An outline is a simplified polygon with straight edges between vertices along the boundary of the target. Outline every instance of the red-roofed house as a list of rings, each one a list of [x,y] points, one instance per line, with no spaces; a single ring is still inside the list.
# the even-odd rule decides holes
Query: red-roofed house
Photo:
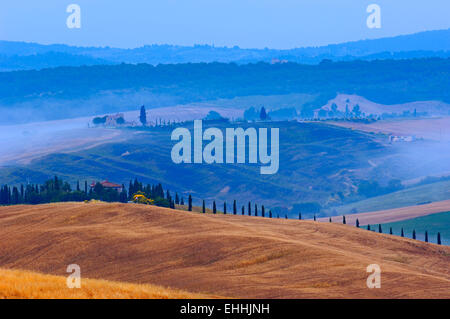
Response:
[[[120,193],[124,190],[123,189],[122,185],[117,184],[110,182],[106,180],[102,182],[99,183],[106,189],[113,189]],[[97,182],[93,181],[90,186],[92,191],[97,183]]]

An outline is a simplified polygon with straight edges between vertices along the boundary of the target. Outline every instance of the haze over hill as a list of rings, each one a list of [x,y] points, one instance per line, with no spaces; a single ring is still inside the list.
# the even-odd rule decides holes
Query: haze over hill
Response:
[[[249,96],[286,95],[295,94],[312,96],[308,101],[298,101],[297,108],[308,117],[313,118],[313,110],[321,107],[340,93],[358,95],[378,104],[398,104],[421,101],[431,101],[450,102],[450,92],[441,88],[450,86],[450,59],[427,58],[426,59],[337,62],[328,62],[317,65],[307,65],[292,63],[274,65],[263,63],[242,65],[218,63],[204,64],[179,64],[154,66],[147,64],[133,65],[129,64],[75,67],[64,67],[34,71],[0,72],[0,111],[5,115],[0,118],[0,123],[28,122],[76,117],[135,109],[144,103],[148,108]]]
[[[196,45],[192,47],[168,45],[149,45],[133,49],[124,49],[105,47],[77,47],[59,44],[47,45],[32,43],[5,41],[0,41],[0,71],[27,69],[39,69],[48,67],[130,63],[166,64],[212,62],[221,62],[226,63],[233,62],[240,63],[270,62],[274,60],[283,60],[305,64],[315,64],[320,62],[324,59],[331,59],[337,61],[349,61],[357,59],[369,60],[382,59],[400,59],[434,57],[441,57],[445,58],[450,56],[450,29],[444,30],[429,31],[413,34],[379,39],[355,41],[318,47],[308,47],[285,50],[263,49],[242,49],[238,47],[217,47],[206,45]]]

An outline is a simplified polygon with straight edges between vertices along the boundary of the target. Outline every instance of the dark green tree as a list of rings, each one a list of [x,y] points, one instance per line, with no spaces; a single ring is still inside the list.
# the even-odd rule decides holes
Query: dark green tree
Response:
[[[223,214],[227,214],[227,206],[225,201],[223,207],[224,207],[223,210]]]
[[[343,224],[346,224],[346,218],[344,214],[343,217]]]
[[[428,242],[428,233],[429,232],[425,231],[425,242]]]
[[[391,226],[390,229],[390,235],[393,235],[393,231]]]
[[[412,234],[412,239],[416,239],[416,232],[414,228]]]
[[[217,210],[216,206],[216,202],[214,200],[213,203],[213,214],[216,214]]]
[[[202,213],[205,214],[206,213],[206,209],[205,200],[203,200],[202,203]]]
[[[143,104],[140,109],[140,114],[139,119],[143,126],[145,126],[147,123],[147,119],[145,106]]]
[[[359,219],[356,219],[356,227],[359,228],[360,226]]]
[[[257,204],[255,204],[255,216],[258,216],[258,211]]]
[[[441,236],[440,232],[438,232],[437,237],[437,244],[440,245],[441,245]]]
[[[382,233],[382,228],[381,224],[379,224],[378,231],[380,233]]]
[[[189,195],[188,202],[188,211],[192,211],[192,197],[193,196]]]
[[[248,215],[251,216],[251,204],[249,201],[248,206]]]
[[[243,216],[245,213],[245,208],[246,207],[242,206],[241,213]]]
[[[300,211],[299,214],[299,220],[302,220],[302,215]]]
[[[262,217],[265,217],[265,208],[263,204],[261,208]]]
[[[261,109],[260,114],[260,118],[261,120],[265,120],[267,119],[267,115],[265,107],[263,106]]]
[[[401,237],[404,237],[404,231],[402,227],[401,230]]]
[[[237,213],[237,203],[235,199],[233,202],[233,215],[236,215]]]

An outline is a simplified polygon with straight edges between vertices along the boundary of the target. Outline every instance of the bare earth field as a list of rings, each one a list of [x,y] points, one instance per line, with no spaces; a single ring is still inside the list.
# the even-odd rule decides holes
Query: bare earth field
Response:
[[[428,204],[384,210],[346,215],[346,223],[350,225],[355,225],[357,218],[361,225],[374,224],[380,224],[393,222],[415,218],[432,214],[450,211],[450,200],[443,201]],[[332,216],[332,222],[337,223],[342,223],[342,216]],[[329,222],[329,217],[324,218],[318,218],[318,221],[325,222]]]
[[[32,206],[0,207],[0,267],[7,269],[22,269],[66,277],[66,266],[74,263],[80,265],[82,278],[86,278],[163,286],[190,292],[229,297],[262,298],[450,298],[450,248],[399,237],[371,232],[346,225],[293,220],[260,218],[244,216],[201,214],[133,204],[79,203],[66,203]],[[381,289],[368,289],[366,267],[371,264],[379,264],[382,270]]]

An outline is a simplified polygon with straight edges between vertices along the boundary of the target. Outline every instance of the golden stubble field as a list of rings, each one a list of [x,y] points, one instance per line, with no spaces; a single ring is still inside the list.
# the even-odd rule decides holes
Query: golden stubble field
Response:
[[[79,264],[82,278],[87,278],[126,283],[154,285],[193,293],[238,298],[450,298],[450,247],[434,245],[395,236],[371,232],[351,226],[318,222],[225,215],[201,214],[133,204],[79,203],[61,203],[35,206],[0,207],[0,268],[26,270],[67,277],[66,268],[69,264]],[[381,272],[381,289],[369,289],[366,285],[367,274],[366,267],[371,264],[380,264]],[[135,296],[130,293],[124,297],[146,298],[137,290]]]

